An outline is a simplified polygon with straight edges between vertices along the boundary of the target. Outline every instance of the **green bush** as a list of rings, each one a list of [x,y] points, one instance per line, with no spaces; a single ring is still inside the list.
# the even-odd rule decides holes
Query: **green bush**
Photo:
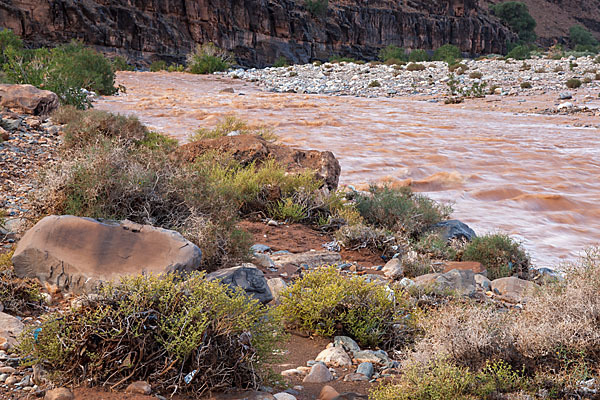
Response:
[[[393,59],[402,61],[406,62],[408,59],[405,49],[398,47],[394,45],[389,45],[379,51],[379,59],[384,62]]]
[[[269,141],[273,141],[277,138],[270,127],[263,125],[251,125],[233,115],[227,116],[212,129],[204,128],[200,128],[189,138],[191,142],[205,139],[216,138],[226,136],[233,132],[237,132],[238,134],[257,135]]]
[[[535,41],[536,37],[535,30],[536,22],[530,14],[528,8],[524,3],[516,1],[509,1],[490,6],[490,8],[495,15],[502,21],[511,28],[514,32],[518,34],[520,41],[527,43],[531,43]]]
[[[438,359],[431,362],[425,367],[411,365],[405,369],[399,383],[391,384],[382,384],[371,391],[369,398],[373,400],[470,400],[482,399],[491,400],[504,397],[497,397],[503,393],[515,393],[528,388],[528,380],[518,373],[509,365],[502,361],[490,362],[482,371],[475,373],[467,368],[455,365],[445,360]]]
[[[425,65],[417,63],[411,63],[406,66],[406,70],[409,71],[422,71],[426,69]]]
[[[489,279],[493,280],[499,278],[513,275],[517,275],[522,278],[527,278],[529,273],[529,258],[521,246],[507,235],[503,234],[490,234],[484,236],[478,237],[472,240],[465,249],[462,257],[463,261],[476,261],[481,263],[487,270]]]
[[[582,84],[581,80],[574,78],[570,78],[572,79],[567,80],[566,85],[569,88],[574,89],[579,88]]]
[[[378,80],[374,80],[370,82],[368,86],[370,88],[374,88],[381,87],[381,83]]]
[[[122,56],[115,56],[111,61],[113,68],[114,71],[132,71],[136,68],[133,66],[128,63],[126,58]]]
[[[16,52],[20,52],[23,48],[23,44],[20,38],[9,29],[2,28],[0,31],[0,65],[5,64],[8,60],[6,55],[9,48]]]
[[[412,62],[419,62],[430,61],[430,57],[426,50],[417,49],[410,52],[408,59]]]
[[[417,237],[429,227],[447,218],[451,211],[451,207],[443,206],[424,196],[414,193],[408,188],[393,189],[389,187],[380,188],[372,186],[369,194],[357,194],[356,199],[356,207],[367,223],[396,232],[400,232],[408,237]]]
[[[211,74],[215,72],[225,71],[231,67],[232,56],[227,52],[218,48],[217,46],[212,43],[205,43],[207,44],[197,46],[195,52],[190,53],[188,56],[188,69],[191,73],[198,74]]]
[[[69,382],[118,387],[140,380],[149,381],[154,389],[165,394],[184,393],[198,398],[207,391],[256,388],[268,377],[267,363],[271,362],[281,336],[280,324],[274,315],[256,300],[248,298],[242,290],[232,290],[216,281],[205,281],[203,274],[192,274],[182,281],[181,277],[170,274],[159,276],[141,276],[125,278],[118,284],[107,284],[99,290],[97,296],[84,298],[81,307],[47,315],[41,325],[33,327],[24,336],[20,349],[30,365],[40,364],[47,369],[60,374],[59,383]]]
[[[424,254],[434,259],[449,260],[455,260],[458,252],[452,247],[448,243],[438,232],[431,232],[425,235],[424,235],[415,243],[414,247],[417,252]]]
[[[531,56],[531,51],[529,46],[525,45],[520,45],[515,47],[507,54],[506,58],[511,58],[517,60],[522,60],[529,59]]]
[[[397,240],[393,234],[386,230],[381,228],[376,228],[360,223],[349,225],[345,225],[335,232],[335,237],[341,246],[349,250],[357,250],[365,248],[370,249],[373,253],[378,252],[383,256],[391,257],[398,252]]]
[[[296,203],[293,198],[286,198],[278,201],[273,205],[269,207],[269,214],[273,219],[291,222],[300,222],[308,217],[307,208],[304,204]]]
[[[287,58],[283,56],[281,56],[277,58],[273,65],[273,67],[281,68],[282,67],[288,67],[289,65]]]
[[[327,14],[328,6],[328,0],[305,0],[304,5],[305,3],[305,6],[312,16],[324,16]]]
[[[433,60],[440,61],[444,61],[450,64],[454,64],[458,60],[462,58],[462,55],[458,47],[450,44],[446,44],[435,50],[433,57]]]
[[[115,76],[111,62],[101,54],[90,48],[84,46],[80,43],[74,42],[49,50],[44,48],[33,50],[21,50],[9,45],[3,53],[5,60],[3,70],[8,80],[13,83],[28,84],[55,92],[59,97],[62,104],[70,104],[82,108],[90,107],[91,103],[86,92],[81,89],[92,91],[102,95],[112,95],[118,90],[114,85]]]
[[[153,72],[157,72],[167,70],[167,65],[166,61],[162,60],[155,60],[157,61],[153,61],[150,66],[150,71]]]
[[[593,53],[597,51],[596,46],[598,46],[598,40],[584,27],[580,25],[573,25],[569,30],[569,38],[571,42],[574,46],[583,46],[577,51],[586,50],[590,49]]]
[[[363,277],[347,277],[340,274],[335,266],[314,269],[308,272],[283,291],[280,297],[281,305],[276,309],[288,326],[323,336],[344,335],[352,337],[362,346],[383,346],[388,348],[402,342],[410,323],[403,293],[396,289],[388,289],[380,284],[367,282]]]

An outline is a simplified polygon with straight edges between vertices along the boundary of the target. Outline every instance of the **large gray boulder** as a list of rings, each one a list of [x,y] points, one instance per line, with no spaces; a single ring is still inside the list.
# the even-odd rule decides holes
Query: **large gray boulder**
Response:
[[[76,293],[88,292],[101,281],[117,281],[121,277],[145,273],[154,274],[196,270],[200,266],[201,256],[200,249],[177,232],[151,226],[135,224],[129,221],[99,221],[94,219],[71,216],[48,216],[41,220],[23,236],[17,247],[12,259],[16,275],[23,277],[38,278],[41,282],[50,284],[64,291]]]
[[[59,106],[59,99],[57,95],[51,91],[39,89],[31,85],[5,84],[0,84],[0,107],[6,107],[16,112],[35,115],[46,115],[50,113]]]
[[[224,284],[230,286],[231,288],[240,287],[249,295],[255,298],[264,304],[271,302],[273,297],[267,281],[262,271],[252,264],[247,263],[240,266],[218,270],[207,275],[208,280],[218,279]]]

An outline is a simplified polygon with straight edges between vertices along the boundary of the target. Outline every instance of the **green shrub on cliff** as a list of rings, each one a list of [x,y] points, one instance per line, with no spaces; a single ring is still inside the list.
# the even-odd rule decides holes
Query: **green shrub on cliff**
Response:
[[[530,14],[528,8],[524,3],[517,1],[509,1],[490,6],[490,10],[503,22],[510,27],[513,32],[517,33],[521,42],[526,43],[531,43],[535,41],[536,37],[535,31],[536,23],[535,19]]]
[[[304,5],[305,3],[305,6],[312,16],[324,16],[327,14],[328,6],[328,0],[305,0]]]
[[[507,235],[501,234],[490,234],[473,239],[465,248],[462,258],[463,261],[476,261],[481,263],[486,269],[488,273],[488,278],[492,280],[503,277],[514,275],[524,278],[528,277],[529,264],[530,262],[529,258],[521,246]]]
[[[334,265],[315,269],[305,274],[282,292],[280,296],[281,304],[278,308],[278,312],[289,327],[301,329],[306,332],[325,336],[342,335],[351,336],[362,346],[382,346],[388,348],[400,343],[403,335],[411,321],[407,313],[408,306],[402,291],[397,289],[388,289],[384,286],[376,283],[368,283],[364,277],[348,277],[341,274]]]
[[[569,38],[571,42],[575,47],[576,51],[589,51],[594,53],[598,51],[598,40],[584,27],[580,25],[574,25],[569,30]]]
[[[198,74],[211,74],[215,72],[225,71],[231,67],[232,58],[231,54],[219,48],[212,43],[207,43],[202,45],[198,45],[195,51],[188,55],[188,69],[191,73]]]
[[[125,278],[118,284],[107,284],[98,290],[97,296],[84,298],[80,307],[45,316],[42,322],[25,333],[19,349],[30,365],[39,364],[61,374],[58,383],[81,383],[122,387],[139,380],[150,381],[153,389],[164,394],[185,394],[198,398],[210,390],[255,389],[269,377],[268,363],[272,362],[282,336],[280,324],[275,315],[256,300],[250,300],[242,289],[233,290],[217,281],[206,281],[203,274],[195,273],[183,280],[174,274],[159,276],[141,276]]]

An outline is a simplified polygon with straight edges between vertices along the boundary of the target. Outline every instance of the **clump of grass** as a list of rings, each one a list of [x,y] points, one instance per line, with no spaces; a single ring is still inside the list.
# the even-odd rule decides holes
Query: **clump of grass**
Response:
[[[557,66],[553,69],[553,73],[554,71],[555,73],[564,71],[563,67],[559,65]]]
[[[37,314],[43,311],[43,298],[41,292],[41,287],[38,280],[24,278],[26,279],[19,278],[15,275],[11,260],[13,252],[11,251],[6,253],[0,254],[0,302],[3,306],[4,312],[15,315],[22,315]]]
[[[248,134],[260,136],[266,140],[271,141],[277,139],[271,128],[265,125],[251,125],[235,116],[229,114],[212,129],[204,128],[199,129],[190,137],[190,141],[196,141],[204,139],[216,138],[220,137],[227,136],[233,133],[238,134]]]
[[[522,82],[520,85],[521,88],[524,89],[528,89],[532,88],[532,84],[529,82]]]
[[[467,245],[464,251],[462,260],[467,261],[476,261],[481,263],[488,271],[488,276],[490,280],[513,275],[517,275],[523,278],[527,278],[529,274],[529,266],[530,262],[529,258],[521,246],[507,235],[503,234],[490,234],[475,238]]]
[[[480,72],[478,71],[474,71],[469,74],[469,78],[474,79],[481,79],[483,76],[484,75]]]
[[[411,51],[408,58],[410,62],[419,62],[430,61],[430,57],[427,51],[421,49],[417,49],[412,51]]]
[[[368,283],[363,277],[347,277],[340,274],[336,267],[331,266],[316,269],[305,274],[281,293],[281,304],[278,308],[278,312],[289,327],[324,336],[332,336],[337,334],[350,336],[363,346],[382,346],[388,348],[401,342],[409,329],[410,320],[407,313],[407,306],[402,291],[395,289],[387,290],[384,286],[374,283]]]
[[[574,78],[568,80],[567,81],[565,84],[567,87],[567,88],[574,89],[579,88],[582,84],[581,80]]]
[[[233,57],[227,52],[219,48],[212,43],[207,43],[202,45],[198,45],[195,50],[195,51],[189,54],[187,62],[189,72],[196,74],[211,74],[215,72],[224,71],[230,68]]]
[[[406,66],[406,70],[409,71],[422,71],[426,69],[425,65],[417,63],[410,63]]]
[[[288,67],[289,65],[287,58],[284,56],[279,56],[275,61],[273,65],[273,67],[279,68],[284,67]]]
[[[276,317],[256,300],[248,298],[242,290],[232,290],[216,281],[207,281],[202,274],[193,274],[182,281],[181,277],[170,274],[162,276],[141,276],[126,278],[117,284],[108,284],[100,289],[96,297],[89,297],[80,308],[46,316],[41,325],[33,328],[24,335],[20,348],[22,355],[26,356],[29,364],[40,364],[44,367],[60,373],[59,384],[86,382],[92,385],[109,385],[115,389],[139,380],[152,382],[153,389],[166,394],[181,393],[199,397],[209,390],[217,390],[257,388],[268,376],[267,363],[273,360],[273,354],[281,337],[280,325]]]
[[[134,66],[130,65],[125,57],[117,55],[111,61],[113,68],[114,71],[132,71],[135,69]]]
[[[282,200],[278,200],[275,204],[270,207],[269,212],[272,218],[279,220],[287,221],[292,222],[300,222],[308,217],[307,208],[305,205],[297,203],[291,198],[286,198]]]
[[[368,86],[370,88],[374,88],[381,87],[381,83],[378,80],[374,80],[370,82]]]
[[[457,255],[457,250],[450,245],[438,232],[430,232],[421,237],[420,240],[415,243],[414,248],[418,253],[424,254],[433,259],[452,260],[456,259]]]
[[[151,63],[149,68],[151,72],[156,72],[163,71],[167,70],[167,65],[166,61],[162,60],[156,60]]]
[[[376,228],[360,223],[342,226],[335,234],[336,240],[345,248],[351,250],[358,250],[363,248],[367,248],[374,252],[380,252],[382,255],[390,257],[399,251],[396,237],[390,232],[381,228]]]
[[[454,64],[450,64],[448,65],[448,69],[450,73],[456,73],[457,75],[461,75],[463,74],[469,69],[467,65],[461,63],[458,63]]]
[[[429,227],[447,218],[451,211],[450,207],[441,205],[426,197],[412,192],[409,188],[394,189],[386,186],[381,188],[372,185],[368,194],[356,194],[356,207],[366,222],[374,226],[401,233],[407,237],[417,237]]]

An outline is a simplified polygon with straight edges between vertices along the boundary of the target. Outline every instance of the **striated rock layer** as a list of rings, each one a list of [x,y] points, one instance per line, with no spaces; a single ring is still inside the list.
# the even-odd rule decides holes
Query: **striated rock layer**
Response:
[[[242,65],[265,66],[282,55],[297,64],[316,59],[327,59],[334,54],[359,58],[374,58],[381,47],[390,44],[413,48],[434,49],[446,43],[456,44],[464,53],[501,53],[505,48],[507,39],[513,38],[513,34],[478,6],[478,0],[406,0],[402,1],[380,0],[367,1],[331,0],[326,16],[311,16],[304,6],[304,0],[148,0],[55,0],[42,2],[31,0],[0,0],[0,26],[10,28],[32,45],[45,45],[79,39],[104,51],[113,51],[141,59],[161,58],[179,62],[197,43],[212,42],[233,52]]]

